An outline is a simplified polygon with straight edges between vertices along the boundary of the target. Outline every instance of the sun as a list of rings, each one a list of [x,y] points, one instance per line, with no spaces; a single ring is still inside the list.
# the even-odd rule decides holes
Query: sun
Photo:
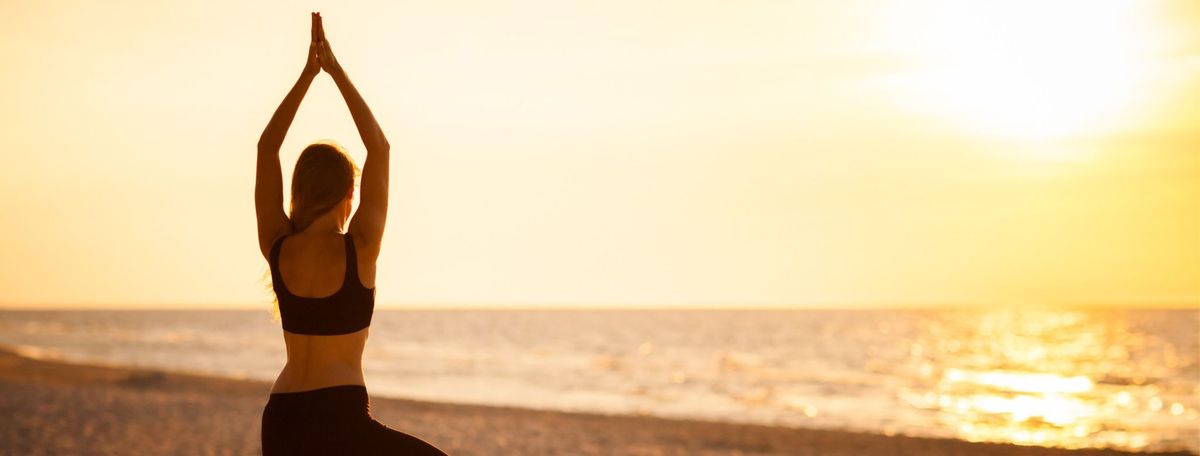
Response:
[[[1156,31],[1151,2],[1114,0],[1050,1],[1009,0],[1002,2],[935,1],[916,4],[905,2],[903,7],[881,12],[878,30],[882,30],[880,45],[890,54],[899,56],[905,69],[888,77],[885,84],[905,110],[932,115],[978,136],[1031,143],[1044,143],[1068,138],[1108,133],[1128,125],[1149,88]]]

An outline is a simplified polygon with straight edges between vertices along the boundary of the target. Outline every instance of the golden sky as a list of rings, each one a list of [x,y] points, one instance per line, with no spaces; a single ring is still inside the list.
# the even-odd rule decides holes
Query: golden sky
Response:
[[[1200,299],[1200,6],[1187,0],[962,2],[946,0],[480,2],[107,2],[11,1],[0,19],[0,130],[5,146],[0,176],[1,306],[267,307],[266,264],[257,249],[252,195],[256,139],[304,64],[311,10],[322,11],[333,50],[379,118],[393,146],[391,206],[377,284],[380,306],[818,306],[942,304],[986,305],[1098,302],[1195,306]],[[314,83],[282,149],[286,182],[299,149],[315,139],[336,138],[361,162],[364,150],[333,83],[324,75]]]

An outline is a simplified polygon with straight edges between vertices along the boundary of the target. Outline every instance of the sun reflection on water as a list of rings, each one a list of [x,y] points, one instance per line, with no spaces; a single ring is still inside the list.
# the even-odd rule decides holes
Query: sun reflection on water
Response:
[[[1180,361],[1171,353],[1151,357],[1142,353],[1148,345],[1153,345],[1153,335],[1130,331],[1124,319],[1102,313],[1048,310],[1010,310],[983,314],[945,314],[925,330],[925,334],[910,347],[910,359],[922,384],[901,393],[902,400],[915,407],[936,412],[938,425],[967,440],[1074,448],[1102,446],[1144,450],[1150,441],[1149,432],[1165,419],[1197,419],[1196,403],[1191,391],[1173,390],[1170,383],[1152,382],[1161,371],[1177,368]]]

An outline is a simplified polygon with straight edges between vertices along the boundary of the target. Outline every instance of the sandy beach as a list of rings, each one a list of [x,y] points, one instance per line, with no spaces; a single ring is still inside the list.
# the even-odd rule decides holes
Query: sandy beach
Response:
[[[75,364],[33,359],[3,349],[0,353],[0,453],[7,455],[250,455],[259,454],[260,415],[270,389],[268,383],[167,372]],[[422,437],[454,455],[868,455],[880,454],[963,455],[1112,455],[1131,453],[1108,450],[1066,450],[836,431],[781,428],[630,416],[614,416],[372,398],[374,417],[389,426]]]

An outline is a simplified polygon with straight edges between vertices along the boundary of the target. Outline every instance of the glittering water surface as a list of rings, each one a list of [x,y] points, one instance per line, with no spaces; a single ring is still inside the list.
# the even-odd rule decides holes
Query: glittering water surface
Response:
[[[1139,450],[1191,449],[1200,453],[1200,310],[1019,310],[985,311],[883,310],[819,311],[377,311],[364,361],[371,393],[449,401],[620,413],[636,413],[789,426],[844,428],[874,432],[1065,447],[1110,447]],[[285,359],[278,325],[266,311],[0,311],[0,343],[19,346],[27,354],[85,361],[166,368],[272,380]]]
[[[1009,442],[1072,447],[1101,446],[1141,449],[1172,440],[1197,445],[1197,381],[1200,374],[1196,350],[1197,312],[1164,313],[1126,312],[1028,311],[975,314],[943,314],[924,326],[919,337],[910,343],[910,361],[918,383],[899,392],[903,403],[936,413],[938,424],[969,440]]]

